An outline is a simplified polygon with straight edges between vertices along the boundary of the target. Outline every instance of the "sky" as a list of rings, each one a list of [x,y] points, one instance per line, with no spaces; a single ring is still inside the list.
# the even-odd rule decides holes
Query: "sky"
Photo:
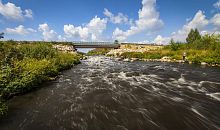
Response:
[[[179,41],[184,42],[191,28],[198,28],[201,34],[220,34],[220,0],[0,0],[0,32],[5,32],[5,39],[7,40],[11,39],[16,40],[33,40],[56,41],[113,41],[117,39],[121,42],[155,43],[158,44],[167,44],[172,39]]]

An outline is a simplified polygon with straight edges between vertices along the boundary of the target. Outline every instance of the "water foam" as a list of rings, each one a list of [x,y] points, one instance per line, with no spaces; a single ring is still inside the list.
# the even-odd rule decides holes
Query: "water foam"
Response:
[[[220,93],[213,93],[209,94],[205,94],[207,95],[219,101],[220,101]]]

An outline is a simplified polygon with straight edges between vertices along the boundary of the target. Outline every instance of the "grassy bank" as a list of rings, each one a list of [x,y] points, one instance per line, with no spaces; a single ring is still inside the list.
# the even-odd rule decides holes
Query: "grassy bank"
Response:
[[[157,50],[149,52],[126,52],[121,54],[120,57],[125,58],[132,59],[130,58],[147,59],[160,59],[164,57],[168,57],[172,60],[175,61],[184,59],[182,57],[182,56],[184,52],[187,54],[187,59],[188,61],[196,64],[200,64],[200,63],[204,62],[208,64],[212,64],[212,65],[216,64],[220,65],[220,54],[218,51],[206,50],[202,50],[188,49],[184,50],[186,49],[175,51],[173,51],[166,48],[164,48],[160,50]]]
[[[94,49],[88,52],[87,54],[88,56],[99,55],[104,55],[108,53],[111,49],[105,48],[96,48],[98,49]]]
[[[220,65],[220,35],[213,35],[215,34],[202,36],[197,32],[193,30],[192,30],[187,38],[186,43],[176,42],[175,43],[172,39],[169,44],[160,48],[154,50],[150,50],[142,52],[132,52],[125,52],[117,56],[123,57],[121,58],[126,58],[151,59],[160,59],[164,57],[169,57],[171,61],[182,60],[183,58],[183,54],[186,53],[186,57],[188,61],[197,64],[204,62],[211,65],[216,65],[216,64]],[[196,32],[196,34],[192,34],[192,32]]]
[[[53,79],[60,71],[71,68],[74,64],[78,64],[80,62],[77,54],[67,53],[62,52],[57,50],[53,48],[52,44],[48,43],[21,44],[11,41],[6,41],[4,42],[0,42],[0,69],[1,67],[0,74],[0,115],[4,114],[7,108],[3,102],[14,95],[25,93],[35,88],[44,81],[48,81]]]

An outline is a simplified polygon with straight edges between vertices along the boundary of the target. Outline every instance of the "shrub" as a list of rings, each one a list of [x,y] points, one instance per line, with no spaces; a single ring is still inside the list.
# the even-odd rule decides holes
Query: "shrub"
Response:
[[[58,74],[58,72],[65,69],[69,69],[74,64],[80,63],[78,54],[76,54],[61,52],[55,49],[53,49],[52,44],[48,43],[24,44],[18,44],[13,41],[7,41],[5,42],[0,42],[0,56],[1,60],[0,65],[1,69],[0,70],[0,101],[6,99],[16,94],[27,92],[31,90],[38,85],[44,81],[47,81]],[[0,115],[3,114],[6,109],[5,105],[1,101],[0,103]]]
[[[107,48],[97,48],[99,49],[95,49],[88,52],[87,55],[91,56],[94,55],[105,55],[106,54],[111,50]]]
[[[3,115],[5,115],[8,109],[8,108],[4,103],[0,101],[0,117]]]

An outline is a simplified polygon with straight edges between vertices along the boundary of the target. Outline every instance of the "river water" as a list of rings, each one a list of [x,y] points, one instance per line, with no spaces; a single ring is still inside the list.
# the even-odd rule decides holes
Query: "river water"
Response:
[[[105,57],[91,57],[86,60],[82,61],[82,64],[75,66],[70,70],[63,72],[61,76],[55,81],[46,84],[40,89],[22,96],[15,97],[8,101],[9,111],[8,116],[0,120],[0,130],[14,130],[18,129],[29,130],[62,130],[66,129],[85,130],[159,130],[220,130],[220,68],[210,67],[203,67],[185,64],[135,61],[137,62],[127,62],[119,61]]]

